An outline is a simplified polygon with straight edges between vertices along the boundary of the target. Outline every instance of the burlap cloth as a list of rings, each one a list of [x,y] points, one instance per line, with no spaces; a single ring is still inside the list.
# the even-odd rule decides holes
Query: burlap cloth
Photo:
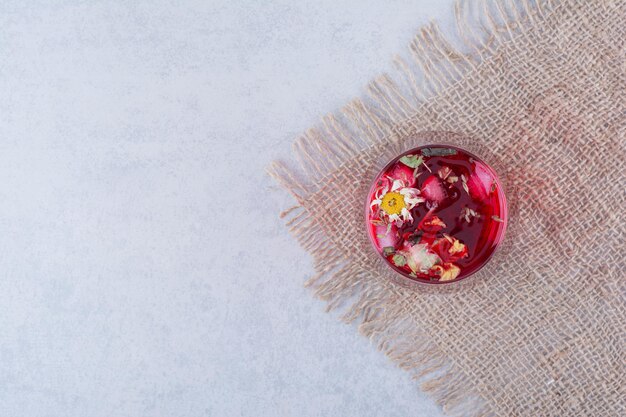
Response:
[[[423,28],[411,44],[409,59],[396,58],[398,73],[381,77],[368,86],[368,96],[354,101],[297,140],[294,146],[301,162],[295,169],[276,161],[269,170],[295,197],[298,205],[283,214],[296,238],[313,256],[317,274],[308,282],[331,309],[337,308],[397,364],[413,374],[450,415],[549,416],[626,416],[624,344],[626,340],[625,288],[626,190],[625,91],[626,2],[621,0],[508,1],[457,3],[458,31],[457,46],[445,39],[434,24]],[[511,213],[504,248],[474,277],[452,286],[405,288],[390,281],[390,270],[372,253],[363,222],[364,198],[381,156],[393,149],[427,141],[456,143],[478,153],[497,170],[506,191]]]

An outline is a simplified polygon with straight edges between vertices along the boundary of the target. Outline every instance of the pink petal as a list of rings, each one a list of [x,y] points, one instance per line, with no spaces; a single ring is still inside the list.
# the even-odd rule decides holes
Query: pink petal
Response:
[[[490,192],[494,179],[492,175],[484,165],[478,162],[474,162],[474,172],[470,176],[467,182],[469,192],[471,197],[478,200],[482,200],[486,199]]]
[[[438,177],[432,175],[426,179],[422,186],[421,193],[422,196],[431,202],[440,203],[445,199],[446,195],[445,191]]]
[[[375,233],[377,237],[379,246],[380,248],[389,247],[395,247],[399,239],[397,232],[397,227],[393,224],[387,234],[387,226],[381,225],[375,227]]]

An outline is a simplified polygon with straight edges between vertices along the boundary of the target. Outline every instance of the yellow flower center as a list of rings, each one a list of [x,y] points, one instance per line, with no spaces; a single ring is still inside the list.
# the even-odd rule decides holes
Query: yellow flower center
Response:
[[[399,193],[395,192],[389,192],[383,196],[380,208],[389,215],[400,214],[401,212],[406,206],[403,195]]]

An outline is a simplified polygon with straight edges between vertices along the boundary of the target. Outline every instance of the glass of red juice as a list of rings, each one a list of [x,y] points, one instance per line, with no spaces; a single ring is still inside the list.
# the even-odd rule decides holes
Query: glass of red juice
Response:
[[[434,284],[459,282],[477,271],[488,262],[503,239],[507,221],[507,207],[504,192],[494,170],[477,156],[459,147],[443,144],[433,144],[413,148],[395,157],[376,175],[367,198],[365,213],[366,225],[371,243],[376,251],[392,269],[410,281]]]

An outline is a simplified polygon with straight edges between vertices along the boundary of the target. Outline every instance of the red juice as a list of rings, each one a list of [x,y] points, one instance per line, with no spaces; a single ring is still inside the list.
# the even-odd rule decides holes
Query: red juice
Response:
[[[394,270],[415,281],[431,283],[443,283],[459,281],[480,269],[489,259],[503,238],[507,220],[505,196],[494,171],[476,156],[457,147],[446,145],[427,145],[410,150],[393,159],[377,176],[369,193],[366,211],[366,220],[369,236],[376,250]]]

